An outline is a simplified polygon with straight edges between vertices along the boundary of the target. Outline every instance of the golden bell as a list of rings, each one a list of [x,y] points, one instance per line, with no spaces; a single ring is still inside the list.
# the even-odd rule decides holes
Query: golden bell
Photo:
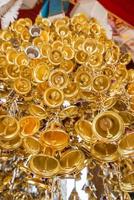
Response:
[[[78,23],[79,24],[86,24],[88,20],[88,17],[83,13],[78,13],[80,14],[76,14],[71,18],[71,22],[73,25]]]
[[[98,67],[101,66],[103,59],[102,55],[99,53],[96,52],[94,53],[90,55],[89,54],[89,58],[88,61],[90,66],[94,68],[94,67]]]
[[[6,67],[4,66],[8,64],[7,63],[6,56],[2,55],[0,55],[0,62],[1,66],[2,66]]]
[[[63,46],[62,50],[63,56],[65,60],[69,60],[73,59],[74,55],[74,50],[69,46]]]
[[[35,37],[32,42],[33,46],[37,47],[39,50],[41,47],[43,42],[41,38],[39,37]]]
[[[48,43],[49,41],[49,34],[45,29],[44,31],[42,30],[40,34],[40,38],[43,42]]]
[[[9,140],[4,140],[2,137],[0,140],[0,147],[4,148],[2,149],[11,150],[17,149],[21,146],[22,142],[22,139],[18,136],[20,135],[16,135],[13,139]]]
[[[54,49],[55,50],[50,50],[49,55],[48,53],[48,58],[50,62],[54,65],[59,65],[60,64],[62,59],[62,55],[61,51]]]
[[[110,69],[112,68],[105,66],[107,67],[103,67],[102,70],[103,74],[110,78],[112,78],[114,73],[113,69]]]
[[[95,93],[91,91],[81,90],[80,93],[81,98],[87,101],[92,102],[90,101],[94,102],[92,101],[97,101],[97,97],[98,98]]]
[[[36,37],[40,36],[41,31],[40,27],[39,27],[35,25],[32,25],[34,26],[30,27],[29,31],[32,37]]]
[[[92,23],[90,27],[90,32],[94,34],[95,35],[100,35],[101,29],[100,25],[96,23]]]
[[[54,87],[49,87],[51,88],[47,88],[45,91],[44,96],[44,103],[49,107],[55,108],[56,107],[61,106],[64,100],[64,95],[62,91],[61,90]]]
[[[65,97],[71,99],[69,98],[73,98],[77,96],[79,92],[79,88],[77,83],[73,82],[70,81],[70,83],[69,81],[66,87],[66,88],[63,89],[63,90]]]
[[[83,44],[85,41],[85,39],[81,37],[80,37],[76,39],[75,40],[73,45],[75,50],[83,50]],[[86,48],[86,45],[85,46]]]
[[[129,69],[128,72],[128,80],[129,82],[133,82],[134,78],[134,70],[133,69]]]
[[[63,118],[68,118],[66,117],[72,118],[76,117],[78,114],[78,107],[74,105],[75,106],[70,106],[64,109],[60,112],[60,117]]]
[[[62,69],[56,69],[52,71],[49,76],[49,80],[48,80],[50,85],[54,87],[58,87],[56,88],[62,89],[66,87],[68,82],[68,76],[66,72]]]
[[[40,51],[43,57],[48,58],[49,51],[51,50],[51,46],[50,45],[45,43],[44,45],[43,43],[40,49]]]
[[[21,78],[25,78],[31,80],[32,71],[30,67],[25,65],[21,65],[20,68],[20,76]]]
[[[23,95],[24,95],[30,92],[31,88],[31,84],[29,80],[24,78],[17,78],[19,79],[15,79],[14,86],[15,91],[20,94]]]
[[[54,41],[52,45],[52,49],[55,50],[53,49],[61,51],[63,47],[63,45],[62,41],[58,40]]]
[[[15,135],[18,135],[19,127],[20,129],[18,121],[13,117],[8,115],[1,115],[0,118],[0,136],[3,138],[1,139],[8,140],[12,139],[17,136]]]
[[[63,45],[69,45],[73,43],[72,37],[71,34],[68,34],[67,36],[63,38],[62,43],[63,41]]]
[[[118,148],[118,146],[112,143],[97,142],[92,146],[91,150],[91,154],[98,160],[105,162],[111,162],[115,161],[119,158],[119,154],[117,150]]]
[[[73,60],[63,60],[60,65],[61,68],[67,72],[65,73],[71,73],[73,70],[75,66],[75,62],[74,64]]]
[[[97,50],[96,50],[99,54],[103,54],[105,52],[105,48],[103,43],[101,42],[97,42],[96,46],[97,44]]]
[[[32,20],[29,18],[24,18],[26,27],[31,27],[32,25]]]
[[[126,111],[127,109],[127,103],[121,99],[117,99],[116,103],[114,104],[113,109],[115,111]]]
[[[6,67],[4,66],[0,66],[0,80],[3,80],[1,81],[6,80],[8,79],[7,71],[6,73]]]
[[[77,51],[75,55],[75,59],[77,63],[82,64],[86,62],[87,62],[88,58],[88,54],[82,50],[78,50],[80,51]]]
[[[29,137],[25,137],[23,141],[23,145],[26,152],[30,154],[38,154],[40,152],[41,148],[41,146],[38,140],[34,137],[28,136]]]
[[[128,72],[126,68],[124,67],[122,67],[116,70],[115,77],[117,80],[126,81],[128,77]]]
[[[31,59],[35,59],[39,57],[40,56],[39,51],[39,49],[37,47],[33,46],[28,46],[25,51],[26,55]]]
[[[6,41],[12,40],[10,39],[13,37],[12,33],[8,30],[3,30],[2,33],[2,39]]]
[[[12,64],[14,65],[9,64],[11,65],[7,65],[6,70],[6,72],[9,78],[11,79],[15,79],[19,77],[20,73],[20,67],[16,65]]]
[[[32,171],[36,174],[43,177],[50,177],[50,178],[58,173],[59,169],[59,163],[57,159],[51,156],[46,155],[42,154],[38,154],[40,155],[36,155],[32,156],[29,162],[29,166]]]
[[[24,116],[26,117],[22,117],[19,122],[20,126],[20,134],[22,137],[29,136],[33,135],[38,132],[40,126],[40,122],[39,119],[33,116]]]
[[[18,54],[15,59],[15,63],[18,65],[28,65],[29,61],[29,60],[27,56],[24,52],[22,52]]]
[[[41,83],[47,80],[49,76],[50,71],[48,65],[45,63],[41,63],[39,64],[34,68],[33,73],[33,77],[35,82],[40,83]]]
[[[122,156],[127,157],[133,156],[134,154],[134,133],[130,133],[130,134],[125,135],[120,141],[118,146],[119,152]]]
[[[67,24],[67,22],[68,21],[64,20],[64,18],[60,19],[56,19],[53,23],[56,29],[57,28],[61,27]]]
[[[27,42],[31,40],[30,39],[31,37],[29,32],[27,28],[23,29],[23,30],[21,34],[21,38],[22,40]]]
[[[98,75],[100,76],[96,76],[93,80],[92,85],[93,90],[97,92],[103,92],[107,91],[110,86],[110,81],[108,77],[104,75]]]
[[[41,134],[40,139],[41,143],[43,146],[52,148],[52,149],[60,151],[61,150],[68,146],[69,140],[69,136],[64,130],[59,127],[55,127],[55,124],[52,124],[52,126],[44,132]]]
[[[127,65],[131,60],[131,54],[129,53],[125,53],[121,55],[119,60],[120,62],[120,64],[125,65]]]
[[[117,101],[117,97],[113,96],[113,97],[106,98],[103,102],[103,107],[106,109],[110,109],[115,105]]]
[[[112,111],[105,111],[107,112],[102,112],[95,117],[92,124],[92,128],[94,133],[99,140],[107,142],[112,142],[117,140],[121,137],[124,132],[124,123],[121,117],[116,113]]]
[[[77,172],[83,168],[84,168],[85,165],[84,164],[85,156],[83,152],[79,150],[75,149],[77,150],[72,150],[74,149],[66,151],[61,155],[60,161],[61,169],[61,173],[64,174],[71,174],[75,172],[76,170]]]
[[[96,52],[97,50],[96,45],[96,41],[92,39],[89,39],[89,38],[85,40],[83,44],[83,47],[86,52],[90,54],[92,54]]]
[[[8,51],[7,50],[12,48],[12,46],[11,42],[7,41],[3,41],[1,45],[1,50],[4,52]]]
[[[81,89],[90,89],[92,83],[92,79],[90,73],[87,71],[78,70],[78,72],[77,70],[75,76],[74,80],[79,86]]]
[[[16,22],[14,26],[15,31],[19,34],[21,34],[25,28],[23,24],[18,22]]]
[[[128,83],[127,90],[128,94],[130,95],[134,95],[134,83],[133,82],[129,84]]]
[[[75,130],[78,135],[86,142],[89,143],[91,141],[93,133],[92,130],[92,126],[91,122],[87,121],[89,120],[79,119],[75,124]]]
[[[39,105],[34,104],[30,104],[29,106],[29,110],[30,114],[36,117],[40,117],[38,118],[42,119],[46,118],[47,114],[44,108]]]
[[[17,57],[17,52],[13,47],[12,49],[8,49],[6,53],[7,60],[9,63],[10,64],[14,64],[15,63],[16,55]]]
[[[115,52],[111,50],[113,49],[109,48],[108,48],[105,53],[104,60],[105,58],[105,62],[109,65],[113,65],[117,63],[119,59],[119,52],[118,54],[115,50]]]
[[[64,37],[63,38],[67,36],[69,32],[69,30],[67,26],[59,26],[61,27],[57,27],[56,30],[56,31],[60,37]]]
[[[125,125],[128,126],[132,124],[133,124],[134,118],[134,114],[128,111],[120,111],[119,114],[122,118],[124,122]]]

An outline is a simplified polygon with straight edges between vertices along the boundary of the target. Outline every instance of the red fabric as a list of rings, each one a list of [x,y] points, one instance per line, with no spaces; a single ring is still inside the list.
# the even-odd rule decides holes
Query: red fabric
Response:
[[[19,17],[17,18],[27,18],[27,17],[31,18],[34,23],[35,19],[39,13],[41,9],[42,5],[43,4],[39,4],[37,5],[32,9],[24,10],[20,10],[19,13]]]
[[[133,26],[134,26],[134,0],[98,0],[104,7],[114,14],[121,18],[125,21]]]

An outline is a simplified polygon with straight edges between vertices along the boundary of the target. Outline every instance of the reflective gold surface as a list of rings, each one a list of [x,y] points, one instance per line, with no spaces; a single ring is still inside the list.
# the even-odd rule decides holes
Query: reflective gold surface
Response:
[[[93,128],[93,132],[95,133],[97,138],[103,141],[115,141],[120,139],[120,138],[124,133],[124,124],[122,118],[116,113],[112,111],[106,111],[108,112],[103,112],[99,114],[94,118],[92,128]]]
[[[96,142],[98,143],[95,143],[91,149],[91,152],[93,156],[97,159],[101,161],[107,162],[111,162],[117,160],[119,158],[119,154],[117,150],[118,148],[118,146],[112,143]]]
[[[75,130],[86,143],[87,141],[87,143],[91,141],[92,139],[93,132],[92,131],[92,123],[90,121],[82,119],[78,120],[75,124]]]
[[[127,156],[128,158],[131,154],[133,157],[134,149],[134,133],[131,133],[126,135],[120,140],[119,145],[119,151],[122,156]]]
[[[95,18],[89,18],[83,13],[75,15],[71,18],[65,16],[59,19],[50,20],[37,15],[34,25],[30,18],[20,19],[11,24],[9,28],[5,30],[0,30],[0,198],[7,200],[10,198],[25,200],[39,199],[38,200],[62,199],[61,183],[61,179],[71,178],[77,181],[81,179],[85,167],[88,169],[84,171],[86,177],[83,184],[83,189],[91,200],[96,200],[97,189],[94,181],[99,177],[103,184],[104,190],[101,194],[101,198],[110,200],[120,198],[126,200],[126,194],[134,190],[133,176],[134,170],[134,163],[133,159],[134,151],[133,139],[134,111],[134,69],[127,70],[127,65],[131,60],[130,54],[115,42],[107,38],[106,32]],[[69,198],[78,197],[77,189],[74,189]]]
[[[40,123],[39,119],[33,116],[25,116],[27,117],[22,117],[19,122],[20,126],[20,134],[25,137],[26,136],[33,135],[38,131],[40,124]]]
[[[44,155],[42,154],[38,154],[40,155],[36,155],[31,158],[29,162],[29,165],[31,169],[34,173],[42,176],[49,177],[56,175],[56,174],[59,170],[59,163],[57,159],[51,156]]]

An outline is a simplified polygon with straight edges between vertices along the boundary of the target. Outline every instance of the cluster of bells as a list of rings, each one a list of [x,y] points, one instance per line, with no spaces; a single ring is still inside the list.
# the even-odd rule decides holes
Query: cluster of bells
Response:
[[[0,191],[8,195],[10,191],[15,191],[21,187],[22,191],[15,194],[17,199],[31,199],[25,189],[30,184],[38,187],[41,194],[41,190],[51,192],[54,177],[63,178],[76,178],[83,168],[87,166],[91,169],[93,165],[100,165],[102,169],[102,177],[104,182],[108,180],[108,176],[117,180],[112,182],[118,186],[118,191],[125,192],[132,192],[134,189],[134,135],[133,131],[134,119],[134,70],[127,70],[126,65],[130,62],[131,58],[130,54],[121,50],[117,44],[107,38],[105,32],[96,20],[87,18],[84,14],[78,14],[71,18],[65,17],[61,19],[56,19],[52,23],[47,19],[42,19],[39,15],[33,25],[30,19],[20,19],[12,24],[8,30],[0,30],[0,133],[1,163],[0,167],[1,181]],[[110,176],[105,171],[106,165],[109,170],[111,162],[113,171]],[[86,188],[87,193],[93,191],[88,185]],[[78,196],[77,192],[73,190],[72,195]],[[113,199],[109,195],[108,200]],[[92,174],[89,179],[93,179]],[[96,199],[94,194],[92,198]]]

